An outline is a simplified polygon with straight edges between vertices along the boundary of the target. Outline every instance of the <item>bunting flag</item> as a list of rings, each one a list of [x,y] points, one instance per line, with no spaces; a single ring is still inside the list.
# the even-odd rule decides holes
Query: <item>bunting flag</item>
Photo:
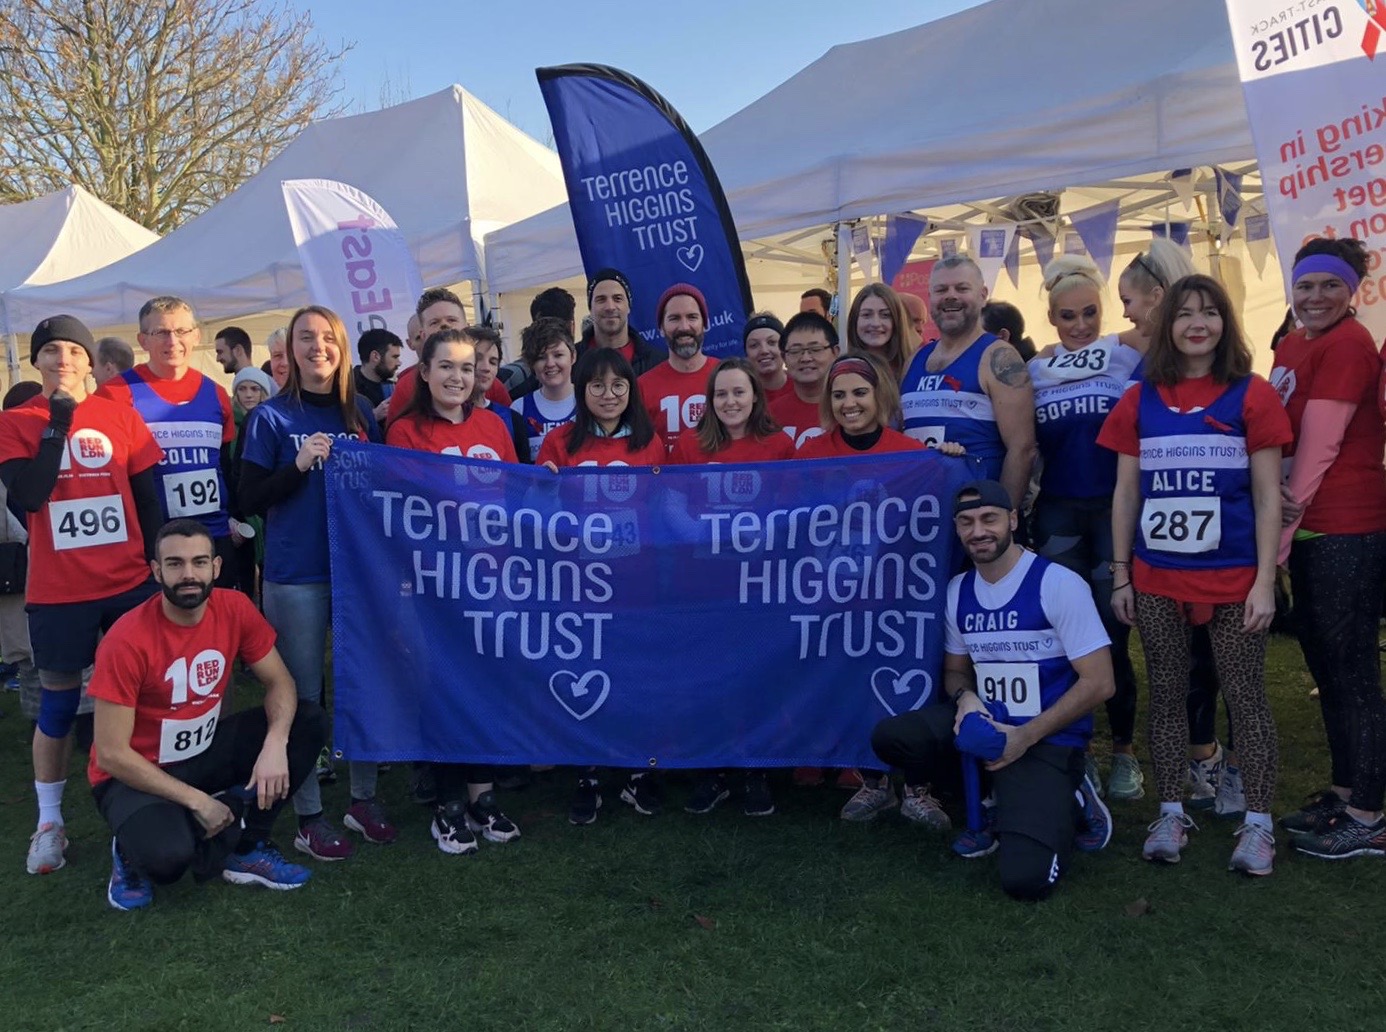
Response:
[[[1196,190],[1194,170],[1186,168],[1173,170],[1169,176],[1169,181],[1177,196],[1181,201],[1186,212],[1192,209]]]
[[[1017,228],[1014,222],[998,222],[985,225],[968,227],[969,252],[981,270],[988,290],[994,290],[1000,272],[1003,267]]]
[[[1032,231],[1030,238],[1035,251],[1041,272],[1048,266],[1053,259],[1056,242],[1055,237],[1041,227]]]
[[[1078,232],[1070,230],[1064,232],[1063,241],[1062,253],[1066,255],[1083,254],[1087,254],[1088,252],[1081,236]]]
[[[885,240],[881,249],[881,280],[890,284],[905,265],[919,237],[929,229],[929,221],[910,214],[902,214],[887,217]]]
[[[1086,209],[1069,216],[1075,232],[1080,236],[1087,251],[1105,278],[1109,278],[1112,260],[1114,253],[1119,210],[1119,202],[1108,201]]]
[[[949,258],[954,257],[959,253],[960,247],[960,238],[955,236],[941,238],[939,241],[939,258]]]
[[[585,271],[589,275],[603,267],[616,267],[627,277],[631,288],[631,328],[660,349],[664,340],[655,320],[656,301],[667,287],[680,281],[698,286],[708,302],[709,318],[703,351],[715,357],[742,353],[741,330],[754,305],[737,234],[720,182],[698,138],[674,108],[646,84],[624,72],[602,65],[576,64],[535,70],[553,128]]]
[[[1153,224],[1150,228],[1153,237],[1167,239],[1176,244],[1187,249],[1189,248],[1189,235],[1191,223],[1185,221],[1171,222]]]
[[[330,308],[342,317],[353,345],[367,329],[385,328],[407,341],[407,325],[424,287],[409,245],[389,214],[374,199],[351,185],[331,180],[282,180],[281,186],[310,301]],[[405,347],[401,359],[405,366],[417,360],[413,351]]]
[[[874,258],[875,254],[869,224],[863,222],[853,226],[851,234],[853,260],[858,266],[867,282],[875,281]]]
[[[1289,296],[1294,254],[1306,240],[1316,237],[1356,238],[1373,254],[1386,253],[1386,191],[1383,187],[1381,155],[1386,144],[1386,102],[1383,98],[1382,62],[1372,60],[1386,16],[1386,6],[1377,0],[1319,5],[1291,17],[1281,0],[1224,0],[1264,192],[1264,202]],[[1378,268],[1353,299],[1358,318],[1377,340],[1386,335],[1386,297]],[[1248,228],[1248,249],[1253,246]]]
[[[1272,245],[1270,217],[1264,214],[1249,214],[1244,221],[1243,228],[1247,250],[1259,277],[1263,275],[1266,261]]]
[[[1020,243],[1021,237],[1028,234],[1028,229],[1019,227],[1012,237],[1005,259],[1005,268],[1012,283],[1013,287],[1019,288],[1020,254]]]
[[[1225,228],[1222,234],[1223,239],[1229,239],[1236,226],[1242,206],[1242,185],[1244,177],[1240,174],[1228,172],[1220,168],[1215,168],[1216,185],[1219,207]]]

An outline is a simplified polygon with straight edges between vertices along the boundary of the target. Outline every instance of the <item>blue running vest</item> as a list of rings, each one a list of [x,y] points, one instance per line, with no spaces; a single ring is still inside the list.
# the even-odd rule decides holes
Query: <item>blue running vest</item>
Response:
[[[968,456],[981,458],[987,478],[998,479],[1005,455],[1005,447],[996,423],[991,401],[980,385],[980,366],[983,353],[998,338],[988,333],[984,333],[948,366],[937,372],[928,372],[927,361],[939,342],[931,341],[917,351],[902,379],[902,404],[905,433],[927,445],[947,441],[963,445]]]
[[[164,452],[164,458],[154,469],[157,490],[165,519],[188,517],[201,522],[215,538],[229,535],[226,505],[226,489],[220,466],[224,414],[214,381],[204,375],[195,396],[188,403],[176,404],[163,398],[132,368],[120,375],[131,391],[133,405]]]

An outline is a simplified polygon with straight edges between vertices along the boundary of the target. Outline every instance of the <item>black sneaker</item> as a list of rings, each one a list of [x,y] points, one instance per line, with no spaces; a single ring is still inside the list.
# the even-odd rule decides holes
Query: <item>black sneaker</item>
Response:
[[[411,794],[416,803],[427,806],[434,806],[437,801],[437,788],[435,774],[431,764],[422,762],[415,764],[411,781]]]
[[[754,772],[747,775],[743,813],[748,816],[768,816],[775,814],[775,805],[766,774],[762,772]]]
[[[598,781],[594,778],[580,778],[570,806],[569,820],[571,824],[578,826],[594,824],[602,804]]]
[[[1386,819],[1380,818],[1371,825],[1364,824],[1344,812],[1326,821],[1317,832],[1295,836],[1293,843],[1296,850],[1312,857],[1332,860],[1363,856],[1386,856]]]
[[[500,809],[496,803],[493,792],[488,791],[484,793],[475,801],[468,805],[465,818],[467,826],[471,831],[481,834],[488,842],[505,843],[520,837],[520,830]]]
[[[725,774],[719,773],[700,780],[685,806],[686,813],[705,814],[713,810],[730,795]]]
[[[504,791],[522,790],[533,784],[534,778],[528,767],[518,766],[501,768],[497,770],[494,780],[495,787]]]
[[[1281,818],[1278,823],[1282,829],[1292,834],[1312,834],[1328,821],[1344,812],[1347,804],[1333,791],[1324,791],[1300,809]]]
[[[445,805],[436,807],[430,829],[431,836],[436,842],[439,849],[446,853],[457,855],[473,853],[478,849],[477,841],[467,822],[467,805],[461,802],[451,802]]]
[[[631,775],[620,793],[620,799],[633,807],[637,813],[646,816],[656,816],[662,811],[662,791],[652,775],[643,772]]]

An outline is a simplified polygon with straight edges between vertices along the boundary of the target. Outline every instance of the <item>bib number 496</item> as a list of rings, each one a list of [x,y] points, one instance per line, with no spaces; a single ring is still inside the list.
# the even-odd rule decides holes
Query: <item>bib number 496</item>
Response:
[[[49,516],[54,549],[60,551],[123,542],[127,539],[123,501],[119,495],[105,496],[49,503]]]

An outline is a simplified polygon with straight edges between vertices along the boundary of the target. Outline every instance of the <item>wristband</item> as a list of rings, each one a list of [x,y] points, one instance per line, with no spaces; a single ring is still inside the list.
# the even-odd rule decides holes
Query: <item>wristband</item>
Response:
[[[1111,590],[1114,592],[1117,590],[1121,590],[1132,586],[1130,579],[1128,581],[1120,585],[1114,585]]]

